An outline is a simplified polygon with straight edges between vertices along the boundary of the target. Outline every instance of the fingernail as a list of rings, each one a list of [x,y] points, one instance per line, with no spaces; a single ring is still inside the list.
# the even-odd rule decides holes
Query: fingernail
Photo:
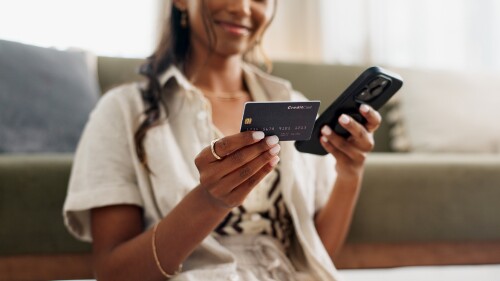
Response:
[[[347,115],[343,114],[342,114],[340,118],[339,119],[339,120],[341,123],[346,125],[350,123],[350,119]]]
[[[253,139],[256,140],[262,140],[265,136],[264,132],[258,131],[254,132],[252,134]]]
[[[360,110],[364,113],[368,113],[370,111],[370,107],[368,105],[364,104],[363,103],[360,107]]]
[[[276,166],[280,160],[281,159],[277,156],[276,156],[272,158],[269,163],[272,167]]]
[[[328,142],[328,139],[324,136],[323,137],[322,135],[321,140],[326,143]]]
[[[327,135],[331,135],[332,133],[332,132],[331,128],[327,125],[323,126],[321,130],[322,134]]]
[[[281,148],[280,145],[277,145],[275,146],[269,150],[269,151],[271,155],[275,155],[278,154]]]
[[[266,138],[266,143],[270,146],[272,146],[278,143],[279,142],[279,138],[277,136],[273,135],[274,136],[270,136]]]

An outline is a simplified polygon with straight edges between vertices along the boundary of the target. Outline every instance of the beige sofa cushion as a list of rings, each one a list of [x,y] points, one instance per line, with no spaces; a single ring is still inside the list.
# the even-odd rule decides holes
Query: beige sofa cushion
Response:
[[[470,73],[464,73],[441,71],[431,71],[400,69],[397,71],[403,76],[405,83],[400,95],[401,101],[399,111],[391,112],[390,117],[396,120],[401,118],[403,126],[397,126],[392,130],[393,138],[393,149],[418,152],[500,153],[500,91],[498,84],[500,74]]]

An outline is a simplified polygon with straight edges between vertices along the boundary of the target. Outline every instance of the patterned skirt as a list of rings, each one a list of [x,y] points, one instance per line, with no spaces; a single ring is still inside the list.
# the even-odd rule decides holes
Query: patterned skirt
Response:
[[[220,243],[231,251],[235,255],[236,259],[238,275],[234,280],[247,281],[313,281],[318,280],[312,273],[300,271],[299,273],[294,267],[292,263],[286,255],[283,245],[276,239],[268,235],[231,235],[216,238]]]

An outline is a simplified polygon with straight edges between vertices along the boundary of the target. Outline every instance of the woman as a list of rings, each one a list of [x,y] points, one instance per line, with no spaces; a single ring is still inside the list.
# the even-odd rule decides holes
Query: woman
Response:
[[[373,147],[373,133],[380,124],[380,114],[364,105],[359,110],[368,121],[364,127],[346,115],[341,116],[339,122],[353,135],[346,140],[337,135],[328,127],[322,129],[321,145],[333,156],[320,157],[297,152],[290,142],[279,143],[277,136],[264,137],[262,132],[238,132],[244,103],[248,101],[285,100],[300,100],[304,98],[292,90],[287,82],[269,75],[244,62],[259,45],[264,32],[274,16],[276,0],[173,0],[170,21],[159,46],[141,70],[149,80],[142,89],[134,85],[125,85],[112,90],[103,97],[89,119],[77,151],[64,210],[66,224],[73,234],[83,240],[92,241],[95,273],[99,280],[297,280],[339,280],[331,259],[337,254],[346,235],[360,188],[365,156]]]

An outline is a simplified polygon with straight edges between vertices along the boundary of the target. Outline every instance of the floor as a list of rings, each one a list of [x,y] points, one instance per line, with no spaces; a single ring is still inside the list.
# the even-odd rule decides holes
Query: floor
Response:
[[[340,270],[339,272],[343,277],[343,281],[423,281],[469,281],[473,280],[488,281],[500,281],[500,264],[495,265],[482,265],[460,266],[426,266],[404,267],[385,269],[368,269],[346,270]],[[92,280],[74,280],[77,281],[94,281]]]
[[[447,266],[427,266],[405,267],[386,269],[369,269],[347,270],[339,270],[346,281],[399,281],[403,280],[408,281],[418,281],[422,280],[429,281],[469,281],[473,280],[490,281],[500,281],[500,264],[495,265]]]

